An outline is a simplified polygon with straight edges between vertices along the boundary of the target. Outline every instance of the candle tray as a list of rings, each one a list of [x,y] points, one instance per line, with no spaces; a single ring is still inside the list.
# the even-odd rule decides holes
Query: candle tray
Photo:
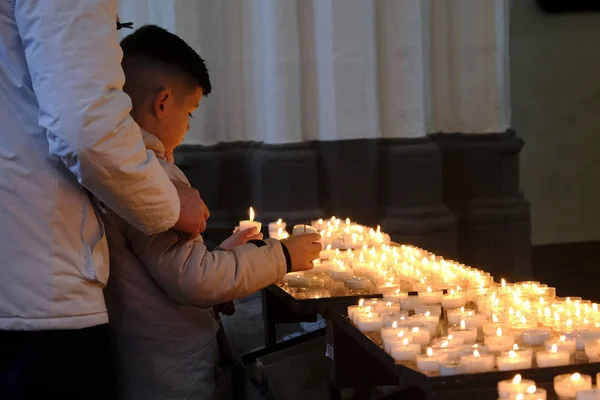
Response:
[[[594,376],[600,369],[600,362],[592,362],[576,358],[574,364],[564,366],[544,368],[534,368],[512,371],[495,371],[483,373],[472,373],[450,376],[441,376],[437,374],[425,374],[418,370],[415,362],[398,363],[376,343],[356,328],[348,319],[344,308],[340,305],[331,305],[325,311],[325,316],[328,322],[328,354],[334,361],[334,372],[336,384],[340,387],[360,387],[393,385],[401,389],[417,389],[424,397],[419,398],[452,400],[465,399],[475,399],[482,400],[498,398],[497,383],[502,380],[511,379],[518,373],[525,379],[535,380],[537,386],[547,390],[549,399],[556,399],[553,389],[553,380],[556,375],[577,372]]]

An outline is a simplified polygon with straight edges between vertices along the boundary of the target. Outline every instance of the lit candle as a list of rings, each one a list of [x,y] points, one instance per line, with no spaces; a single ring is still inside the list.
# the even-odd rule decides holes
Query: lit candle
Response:
[[[587,357],[592,360],[596,360],[599,358],[600,352],[600,340],[596,339],[592,340],[589,340],[585,342],[585,346],[584,350]]]
[[[532,364],[532,359],[525,354],[518,354],[516,351],[512,350],[507,353],[501,354],[497,359],[497,366],[500,371],[507,371],[531,368]]]
[[[516,395],[520,393],[525,393],[527,389],[531,386],[535,386],[535,382],[531,380],[523,379],[521,375],[517,374],[513,379],[509,380],[505,380],[498,382],[498,393],[500,398],[505,398]]]
[[[453,336],[461,338],[465,344],[471,344],[475,342],[477,338],[477,329],[473,328],[467,329],[464,320],[460,321],[460,327],[452,327],[448,329],[448,333]]]
[[[512,335],[504,335],[502,329],[498,328],[494,336],[486,336],[484,341],[490,352],[506,352],[512,349],[515,342],[515,337]]]
[[[389,340],[394,337],[398,335],[399,331],[398,326],[398,322],[394,321],[392,325],[393,326],[389,328],[384,326],[381,330],[381,336],[383,341]]]
[[[571,355],[575,353],[576,349],[576,344],[575,340],[567,339],[565,335],[563,335],[557,340],[549,340],[545,342],[546,348],[547,350],[551,349],[553,345],[557,346],[558,351],[563,351],[567,352]]]
[[[288,286],[295,289],[302,290],[306,290],[310,289],[311,285],[311,279],[298,275],[291,277],[287,282]]]
[[[543,368],[548,367],[568,365],[570,361],[570,353],[563,351],[558,351],[557,345],[554,343],[549,351],[541,351],[536,354],[536,362],[538,367]]]
[[[465,323],[465,327],[468,329],[470,328],[474,328],[478,329],[483,327],[486,321],[486,317],[485,314],[479,313],[468,312],[466,316],[464,318]]]
[[[413,339],[413,343],[418,344],[422,346],[428,345],[431,339],[431,336],[430,332],[426,330],[422,330],[417,327],[416,327],[412,329],[411,334]]]
[[[408,339],[404,339],[401,345],[394,345],[391,350],[391,355],[396,362],[401,361],[407,361],[414,360],[415,358],[420,352],[421,347],[417,344],[409,343]]]
[[[460,292],[456,292],[452,288],[447,295],[444,295],[441,301],[441,306],[445,309],[453,309],[463,307],[465,306],[467,300],[465,295]]]
[[[492,371],[494,369],[495,357],[490,354],[480,354],[478,350],[474,350],[472,355],[463,357],[462,360],[466,367],[469,373],[479,373]]]
[[[408,343],[413,343],[412,336],[409,332],[402,329],[399,329],[395,335],[388,336],[384,339],[383,338],[383,343],[384,351],[390,354],[393,347],[396,345],[404,343],[404,340],[408,340]]]
[[[431,287],[427,287],[427,290],[424,292],[419,292],[418,296],[420,301],[424,304],[441,304],[443,294],[442,291],[433,291]]]
[[[416,356],[416,360],[417,366],[421,372],[429,373],[438,372],[440,368],[440,362],[447,360],[447,355],[441,354],[434,354],[432,347],[428,347],[425,355],[420,355]]]
[[[463,320],[466,315],[467,315],[469,310],[467,310],[463,307],[460,308],[447,311],[448,324],[451,325],[459,325],[461,320]]]
[[[359,315],[357,325],[358,329],[362,332],[378,332],[382,329],[383,325],[383,320],[380,316],[374,315],[371,311],[365,315]]]
[[[458,358],[461,349],[462,341],[457,338],[455,342],[455,340],[450,341],[446,340],[432,344],[432,348],[435,349],[436,353],[441,354],[446,354],[448,360],[454,360]],[[457,343],[460,342],[460,344]]]
[[[314,234],[319,232],[315,228],[309,225],[299,224],[301,225],[295,225],[292,232],[292,236],[293,235]]]
[[[416,315],[417,314],[425,314],[428,312],[433,316],[440,317],[442,314],[442,309],[441,305],[437,304],[433,304],[435,305],[417,305],[414,310]]]
[[[244,231],[253,227],[255,227],[256,228],[258,232],[260,232],[262,225],[260,222],[254,221],[255,215],[255,213],[252,207],[250,207],[249,212],[249,220],[243,220],[239,222],[239,227],[240,231]]]
[[[575,398],[577,391],[584,390],[590,390],[592,387],[592,381],[591,376],[587,375],[582,375],[578,373],[568,374],[559,375],[554,378],[554,389],[557,395],[562,398]]]
[[[286,228],[287,225],[281,218],[274,222],[269,223],[268,228],[269,228],[269,232],[277,232],[280,230],[284,231]]]
[[[363,312],[364,308],[364,304],[365,300],[364,299],[360,299],[358,303],[358,305],[354,305],[347,307],[347,311],[349,319],[352,320],[353,320],[353,316],[355,312]]]
[[[472,353],[476,350],[481,354],[487,354],[490,352],[489,351],[485,345],[477,344],[465,344],[460,348],[459,352],[459,356],[462,357],[468,356],[474,354]]]

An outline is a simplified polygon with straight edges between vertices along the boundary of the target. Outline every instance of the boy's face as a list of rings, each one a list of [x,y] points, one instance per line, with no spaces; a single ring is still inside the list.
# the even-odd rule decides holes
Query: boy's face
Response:
[[[166,89],[158,95],[155,101],[154,110],[158,120],[158,124],[156,132],[152,132],[160,139],[164,146],[166,155],[172,155],[173,151],[183,140],[185,135],[189,129],[189,120],[193,112],[198,108],[203,95],[203,91],[200,87],[196,87],[194,91],[181,93],[177,93],[170,89]]]

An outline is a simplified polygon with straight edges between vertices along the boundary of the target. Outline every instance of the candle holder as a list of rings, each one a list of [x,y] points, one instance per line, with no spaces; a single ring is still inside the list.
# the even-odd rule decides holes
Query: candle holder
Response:
[[[578,391],[583,390],[590,390],[592,387],[592,379],[590,375],[584,375],[577,373],[572,374],[565,374],[559,375],[554,378],[554,389],[559,398],[564,399],[571,399],[575,398]]]

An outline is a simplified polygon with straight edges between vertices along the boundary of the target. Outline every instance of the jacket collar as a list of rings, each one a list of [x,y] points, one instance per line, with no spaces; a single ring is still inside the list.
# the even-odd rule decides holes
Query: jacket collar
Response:
[[[143,142],[146,148],[147,149],[153,151],[157,158],[164,160],[168,160],[165,156],[165,150],[164,146],[160,140],[155,136],[143,129],[141,129]]]

